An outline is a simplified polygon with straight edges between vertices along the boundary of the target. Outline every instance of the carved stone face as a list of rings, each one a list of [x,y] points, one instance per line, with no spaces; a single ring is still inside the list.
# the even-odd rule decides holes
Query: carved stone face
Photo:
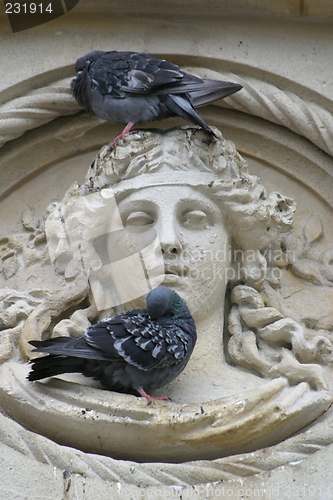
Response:
[[[191,187],[182,185],[176,186],[167,186],[156,186],[145,187],[128,195],[119,202],[118,206],[124,227],[129,233],[133,232],[137,242],[138,232],[143,237],[154,229],[157,233],[160,242],[165,266],[165,275],[164,284],[171,287],[181,294],[187,302],[191,310],[195,311],[208,304],[215,305],[215,301],[210,297],[218,297],[222,303],[225,291],[227,271],[230,266],[229,257],[229,236],[223,216],[219,207],[208,197]],[[108,252],[112,252],[113,248],[108,248]]]

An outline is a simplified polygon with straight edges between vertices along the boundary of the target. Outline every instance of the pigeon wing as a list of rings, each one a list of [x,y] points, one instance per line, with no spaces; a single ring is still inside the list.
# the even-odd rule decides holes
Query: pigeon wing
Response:
[[[30,341],[28,342],[36,348],[32,352],[40,352],[45,354],[49,354],[61,356],[69,356],[81,358],[100,360],[118,360],[122,358],[113,346],[114,342],[111,336],[108,328],[109,324],[113,323],[113,329],[118,332],[119,336],[125,336],[127,332],[124,325],[125,321],[132,316],[136,316],[141,310],[129,310],[125,314],[114,316],[113,318],[101,320],[96,324],[89,327],[86,331],[83,336],[77,337],[56,337],[41,341]]]
[[[140,314],[128,317],[120,324],[116,318],[112,318],[104,321],[103,328],[99,334],[97,327],[100,323],[88,329],[85,335],[86,342],[110,358],[122,358],[128,363],[146,371],[156,368],[179,363],[185,358],[188,348],[188,341],[186,333],[170,320],[160,322],[151,320],[145,311]],[[108,341],[105,335],[106,330],[109,336]]]
[[[137,94],[139,95],[167,91],[168,88],[172,89],[177,88],[183,92],[187,92],[186,85],[194,84],[193,89],[198,89],[198,84],[202,83],[202,79],[183,73],[178,66],[173,64],[146,54],[131,52],[113,52],[104,53],[91,63],[89,67],[89,76],[92,88],[97,90],[104,95],[108,94],[115,98],[124,98],[129,94],[133,96]]]

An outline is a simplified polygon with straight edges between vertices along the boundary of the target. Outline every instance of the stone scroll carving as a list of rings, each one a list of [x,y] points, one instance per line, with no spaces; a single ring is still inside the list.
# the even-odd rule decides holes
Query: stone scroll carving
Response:
[[[333,401],[328,389],[332,357],[332,342],[328,318],[318,326],[315,318],[305,317],[300,308],[291,308],[281,291],[288,276],[296,276],[306,286],[331,287],[329,255],[318,255],[311,246],[325,235],[314,221],[301,229],[302,239],[293,229],[294,201],[277,192],[267,194],[259,178],[250,174],[246,164],[230,141],[225,141],[217,129],[218,141],[194,127],[182,127],[164,132],[142,131],[131,134],[112,151],[104,146],[88,170],[85,184],[71,186],[62,201],[49,205],[43,221],[37,221],[29,209],[21,216],[25,232],[15,239],[8,237],[1,249],[2,274],[1,397],[6,412],[25,426],[58,442],[81,450],[139,462],[165,462],[219,459],[230,455],[251,452],[276,444],[315,420]],[[163,389],[172,399],[171,403],[156,402],[149,407],[139,398],[104,391],[83,379],[54,379],[45,383],[30,383],[25,380],[31,355],[28,340],[60,335],[80,335],[89,324],[120,310],[120,305],[110,293],[108,281],[101,278],[106,274],[117,285],[112,269],[122,264],[114,247],[127,248],[129,257],[139,250],[133,242],[140,239],[141,249],[153,244],[154,255],[162,255],[165,264],[163,282],[183,295],[195,317],[199,333],[198,344],[188,367],[175,382]],[[43,272],[33,290],[18,293],[19,283],[39,267]],[[124,308],[143,304],[138,294],[129,298]],[[146,271],[155,267],[156,261],[147,258]],[[110,300],[101,304],[101,289]],[[76,228],[74,244],[69,227]],[[145,446],[132,446],[139,438]]]

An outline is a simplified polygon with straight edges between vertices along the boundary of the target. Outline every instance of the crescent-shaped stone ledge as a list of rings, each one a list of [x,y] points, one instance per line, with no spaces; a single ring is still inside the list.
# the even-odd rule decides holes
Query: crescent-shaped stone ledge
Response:
[[[28,367],[21,362],[9,361],[0,367],[0,376],[4,382],[0,389],[0,395],[3,407],[12,417],[30,430],[34,430],[59,443],[78,448],[86,452],[102,454],[116,458],[144,462],[179,462],[187,460],[213,459],[234,454],[248,452],[277,443],[313,421],[328,408],[333,400],[326,391],[312,391],[305,382],[291,388],[283,377],[268,382],[261,387],[244,392],[236,396],[228,397],[200,404],[178,404],[155,401],[149,407],[144,399],[98,389],[58,379],[50,380],[46,383],[29,383],[26,379]],[[84,408],[81,401],[85,401]]]

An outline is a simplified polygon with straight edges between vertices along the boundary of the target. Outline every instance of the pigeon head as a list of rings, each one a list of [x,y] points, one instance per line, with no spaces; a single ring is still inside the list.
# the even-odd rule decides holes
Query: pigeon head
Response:
[[[188,310],[187,306],[185,302],[177,293],[170,289],[166,287],[162,286],[158,286],[158,287],[149,292],[146,297],[147,310],[149,315],[152,319],[157,319],[163,316],[169,316],[173,318],[182,316],[184,312],[190,314]]]
[[[77,60],[75,64],[75,70],[77,73],[81,71],[83,71],[86,66],[87,63],[91,63],[97,59],[100,55],[104,54],[104,51],[95,50],[77,59]]]

